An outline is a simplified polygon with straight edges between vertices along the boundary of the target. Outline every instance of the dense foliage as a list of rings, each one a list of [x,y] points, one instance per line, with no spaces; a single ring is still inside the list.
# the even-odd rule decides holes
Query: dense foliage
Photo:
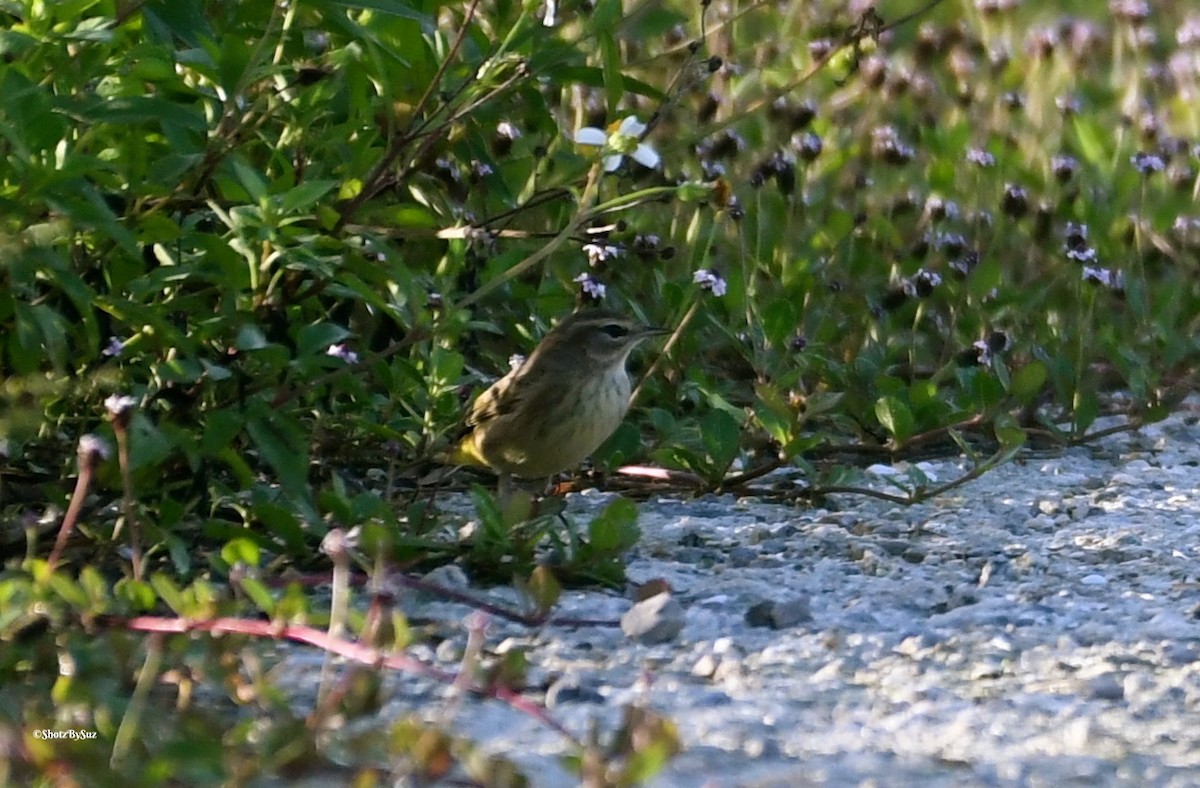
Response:
[[[254,685],[267,737],[250,722],[229,732],[194,708],[132,745],[127,729],[156,697],[138,682],[166,662],[189,677],[221,661],[241,644],[154,640],[145,648],[117,623],[146,610],[198,620],[255,609],[280,622],[315,613],[294,585],[276,591],[277,568],[324,566],[318,547],[334,528],[361,527],[365,555],[418,568],[458,559],[477,575],[522,581],[540,610],[551,604],[556,580],[535,569],[550,542],[564,581],[619,581],[621,553],[636,539],[635,512],[622,503],[570,540],[543,521],[522,524],[477,492],[478,526],[465,535],[432,505],[431,462],[457,428],[468,399],[574,306],[599,301],[675,330],[669,342],[640,355],[647,375],[632,416],[594,460],[602,468],[645,459],[676,470],[697,489],[738,488],[772,467],[800,469],[809,495],[852,483],[846,456],[898,456],[929,448],[967,452],[980,473],[1031,438],[1056,444],[1085,440],[1105,403],[1122,402],[1129,425],[1161,416],[1193,386],[1200,293],[1200,17],[1179,3],[1154,14],[1138,0],[1071,2],[1069,12],[1006,0],[858,3],[472,2],[444,5],[396,0],[270,2],[0,0],[0,544],[12,557],[0,582],[0,682],[19,702],[0,711],[0,742],[16,736],[19,769],[112,767],[143,782],[161,781],[184,740],[225,741],[187,756],[197,780],[254,770],[243,749],[254,736],[278,745],[261,769],[300,768],[321,748],[277,696]],[[42,560],[80,474],[79,529],[57,567]],[[603,753],[641,775],[672,749],[664,722],[637,718],[656,729],[656,754]],[[35,727],[98,729],[100,740],[64,747],[31,740]],[[405,728],[391,743],[429,771],[428,735]],[[119,548],[131,533],[137,536],[134,571]],[[907,492],[928,495],[918,472]]]

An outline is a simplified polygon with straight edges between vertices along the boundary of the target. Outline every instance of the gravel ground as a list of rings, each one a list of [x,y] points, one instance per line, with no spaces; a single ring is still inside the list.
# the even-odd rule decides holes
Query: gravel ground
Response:
[[[1183,413],[1157,425],[1054,457],[1020,459],[929,503],[908,508],[861,496],[838,496],[825,508],[795,508],[724,497],[652,500],[642,507],[643,540],[628,563],[631,580],[666,579],[682,607],[682,630],[667,642],[644,646],[614,627],[530,629],[494,619],[487,638],[490,650],[528,649],[531,685],[551,687],[545,699],[552,715],[582,737],[595,719],[611,732],[624,705],[641,699],[676,722],[685,748],[651,784],[658,786],[924,785],[1083,785],[1190,786],[1200,784],[1200,506],[1197,494],[1200,430],[1195,417]],[[453,726],[489,749],[515,758],[538,787],[575,784],[557,762],[568,746],[555,732],[500,703],[466,701]],[[452,637],[437,648],[417,647],[416,654],[451,669],[462,650],[464,607],[412,599],[410,614],[445,619]],[[396,677],[386,719],[441,705],[447,689],[408,677]],[[596,592],[569,592],[560,605],[562,615],[617,620],[631,607],[628,599]],[[572,497],[570,509],[578,514],[602,506],[609,496],[593,492]],[[942,481],[957,476],[965,463],[951,460],[920,465]],[[749,625],[746,613],[755,610],[781,627]],[[513,591],[495,588],[493,599],[516,604]]]

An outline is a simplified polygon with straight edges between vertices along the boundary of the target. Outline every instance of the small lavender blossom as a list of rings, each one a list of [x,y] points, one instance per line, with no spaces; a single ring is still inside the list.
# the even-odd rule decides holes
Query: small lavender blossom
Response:
[[[115,394],[110,396],[104,401],[104,405],[109,414],[113,416],[119,416],[123,414],[137,406],[138,402],[137,398],[126,395],[117,395]]]
[[[1200,217],[1182,216],[1177,216],[1172,225],[1172,229],[1176,234],[1183,235],[1200,230]]]
[[[334,343],[327,348],[326,355],[340,359],[349,364],[356,364],[359,360],[359,355],[350,349],[346,343]]]
[[[959,206],[954,200],[947,200],[937,195],[930,195],[927,199],[925,205],[925,210],[932,218],[937,220],[946,219],[956,220],[960,217],[961,213]]]
[[[1165,161],[1158,155],[1139,151],[1131,157],[1130,161],[1142,175],[1149,175],[1153,173],[1160,172],[1165,169]]]
[[[1074,115],[1079,113],[1082,108],[1081,102],[1077,97],[1068,95],[1066,96],[1060,96],[1055,99],[1056,106],[1064,115]]]
[[[949,256],[954,257],[958,256],[966,248],[967,244],[965,237],[961,233],[951,232],[938,232],[934,237],[934,243],[937,248],[945,251]]]
[[[108,444],[101,438],[93,434],[85,434],[80,438],[78,446],[78,453],[81,458],[105,460],[109,458],[111,454],[111,450]]]
[[[702,289],[711,291],[714,296],[723,296],[727,291],[727,281],[714,269],[699,269],[694,274],[693,281],[701,286]]]
[[[1144,22],[1150,15],[1150,8],[1146,0],[1110,0],[1109,9],[1114,17],[1134,23]]]
[[[621,251],[620,247],[601,243],[591,242],[583,245],[582,249],[588,257],[589,265],[594,266],[609,259],[614,258],[620,255]]]
[[[585,272],[574,278],[573,281],[580,284],[581,290],[588,297],[595,301],[602,301],[606,292],[606,286],[600,281],[590,274]]]
[[[496,129],[497,134],[511,140],[515,140],[520,138],[522,134],[519,128],[509,121],[505,120],[498,123]]]
[[[1125,288],[1125,279],[1124,272],[1106,268],[1090,267],[1083,268],[1082,277],[1084,281],[1101,285],[1117,292],[1123,292]]]
[[[1187,16],[1176,32],[1176,41],[1180,47],[1187,47],[1195,45],[1200,45],[1200,15],[1192,15]]]
[[[111,336],[107,344],[102,351],[102,355],[109,357],[116,357],[121,355],[125,345],[124,341],[115,336]]]
[[[972,148],[967,151],[966,158],[968,162],[976,165],[982,168],[987,168],[995,165],[995,156],[986,150],[976,148]]]
[[[1078,161],[1072,156],[1063,154],[1051,157],[1051,168],[1056,178],[1061,182],[1065,182],[1071,179],[1078,169]]]
[[[1067,249],[1066,256],[1069,260],[1086,265],[1094,263],[1098,261],[1098,255],[1095,249],[1091,247],[1085,247],[1078,249]]]
[[[974,352],[973,360],[980,366],[990,366],[992,362],[992,352],[986,340],[979,340],[971,344]]]
[[[907,297],[927,297],[932,294],[933,290],[942,283],[942,277],[938,273],[921,268],[914,276],[903,281],[902,288]]]
[[[805,161],[812,161],[818,157],[823,149],[823,143],[821,137],[814,133],[810,132],[806,132],[793,137],[791,143],[798,153],[801,159]]]

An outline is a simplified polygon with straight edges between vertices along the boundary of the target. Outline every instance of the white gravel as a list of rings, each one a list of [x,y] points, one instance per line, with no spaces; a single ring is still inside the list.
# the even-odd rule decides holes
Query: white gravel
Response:
[[[652,784],[658,786],[924,785],[1085,785],[1188,786],[1200,784],[1200,428],[1186,412],[1134,435],[1123,434],[1055,458],[1022,458],[932,502],[907,508],[865,497],[836,496],[825,509],[788,507],[726,497],[652,501],[642,506],[643,539],[628,564],[632,580],[666,579],[684,608],[685,626],[673,642],[640,646],[615,627],[530,629],[493,619],[488,647],[527,649],[531,684],[551,688],[551,714],[583,738],[595,719],[611,732],[625,703],[642,700],[677,723],[685,749]],[[518,761],[538,787],[576,784],[558,762],[569,743],[537,721],[497,702],[467,701],[453,721],[460,733]],[[445,619],[451,639],[438,648],[418,647],[414,652],[451,669],[463,643],[461,605],[413,600],[410,614]],[[439,705],[446,688],[399,676],[383,715],[389,719]],[[628,599],[596,592],[568,592],[559,614],[616,621],[631,606]],[[747,625],[745,612],[763,600],[790,604],[800,622],[780,630]],[[571,500],[578,521],[608,498],[593,491]],[[960,473],[964,462],[949,460],[922,466],[943,481]],[[494,589],[493,599],[516,603],[511,589]]]

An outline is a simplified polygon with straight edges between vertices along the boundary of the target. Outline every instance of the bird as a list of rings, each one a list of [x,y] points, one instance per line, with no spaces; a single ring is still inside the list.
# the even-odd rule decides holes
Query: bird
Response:
[[[513,479],[543,479],[576,466],[597,449],[620,425],[630,404],[631,384],[626,368],[627,359],[636,346],[646,339],[668,333],[665,329],[647,326],[611,310],[594,308],[576,311],[561,321],[541,341],[527,358],[476,398],[466,419],[467,430],[449,458],[452,464],[486,466],[499,476],[499,496],[506,497]]]

